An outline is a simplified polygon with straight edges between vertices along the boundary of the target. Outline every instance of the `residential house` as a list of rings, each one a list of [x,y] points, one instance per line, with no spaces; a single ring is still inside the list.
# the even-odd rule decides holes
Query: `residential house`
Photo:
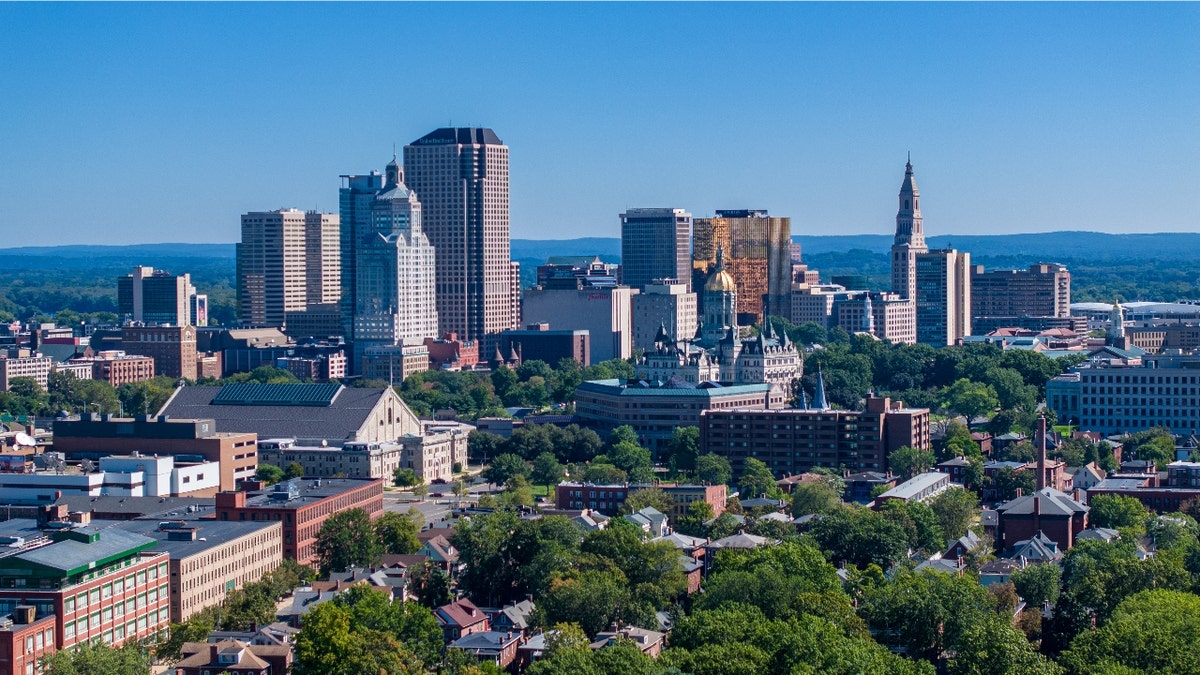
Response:
[[[489,661],[501,669],[506,669],[516,660],[518,648],[523,638],[521,633],[512,631],[505,632],[495,631],[482,631],[466,634],[447,645],[447,649],[460,650],[474,656],[481,661]]]
[[[470,634],[490,631],[490,623],[487,615],[469,600],[464,598],[439,607],[434,611],[435,617],[442,629],[445,641],[451,642]]]
[[[224,640],[214,643],[187,642],[181,649],[182,659],[174,665],[174,675],[217,675],[223,673],[242,675],[284,675],[288,673],[293,660],[292,649],[287,646],[277,646],[255,645],[236,640]]]

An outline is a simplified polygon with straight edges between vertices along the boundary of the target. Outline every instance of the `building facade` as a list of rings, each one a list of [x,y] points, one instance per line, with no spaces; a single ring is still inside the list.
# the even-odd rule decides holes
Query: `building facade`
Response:
[[[969,272],[970,254],[952,249],[938,249],[915,256],[916,291],[915,300],[917,339],[919,343],[935,346],[954,345],[962,338],[971,334],[971,278]]]
[[[198,370],[197,332],[194,326],[131,326],[122,327],[122,345],[128,354],[147,356],[154,359],[155,374],[190,380],[197,380]]]
[[[592,510],[611,516],[617,514],[630,494],[643,489],[656,488],[664,492],[672,501],[672,507],[667,515],[673,520],[686,516],[690,505],[697,501],[706,501],[713,510],[714,516],[718,516],[724,512],[727,501],[727,489],[725,485],[669,484],[599,484],[572,482],[564,482],[556,486],[556,503],[559,509],[580,510]]]
[[[317,534],[325,520],[335,513],[360,507],[373,519],[383,514],[383,479],[330,478],[313,480],[294,479],[265,489],[248,493],[244,491],[218,493],[216,497],[216,520],[221,521],[274,521],[282,523],[283,557],[307,565],[315,564],[318,558],[315,548]]]
[[[525,292],[522,303],[522,314],[529,324],[547,323],[552,330],[587,330],[590,335],[591,360],[596,363],[616,358],[623,359],[632,357],[632,297],[639,291],[623,286],[576,289],[532,289]]]
[[[155,540],[150,550],[169,555],[170,622],[180,623],[207,607],[221,604],[230,592],[260,580],[264,575],[276,569],[283,560],[282,522],[226,522],[203,520],[129,520],[115,527]]]
[[[1071,292],[1070,273],[1064,264],[1037,263],[1024,270],[994,270],[988,273],[982,265],[971,267],[971,317],[1070,317]]]
[[[482,340],[485,353],[490,353],[500,332],[519,326],[519,279],[510,256],[509,207],[509,150],[490,128],[440,128],[403,147],[408,185],[421,199],[424,230],[437,253],[436,262],[438,334],[454,332],[469,340]]]
[[[751,409],[782,408],[787,398],[774,391],[770,384],[726,384],[708,383],[692,385],[675,380],[654,383],[614,380],[585,381],[576,390],[576,419],[582,424],[594,427],[606,433],[621,425],[631,425],[642,444],[656,453],[665,449],[677,426],[698,426],[702,412],[706,410],[742,408]]]
[[[241,216],[241,240],[237,247],[237,294],[239,319],[244,325],[267,326],[285,326],[285,313],[306,310],[309,304],[332,302],[334,293],[331,280],[340,274],[337,267],[341,263],[331,252],[339,226],[339,215],[292,209],[281,209],[276,211],[247,213]],[[315,260],[309,258],[310,248],[321,253]],[[310,237],[319,237],[319,241],[311,241]]]
[[[81,416],[79,420],[65,419],[55,421],[53,450],[73,460],[89,459],[99,461],[105,457],[139,452],[147,456],[168,455],[184,459],[191,457],[219,463],[220,476],[219,485],[221,490],[234,490],[242,482],[253,478],[258,465],[257,446],[258,437],[255,433],[218,432],[214,419],[174,419],[166,417],[140,416],[133,418],[119,418],[88,413]]]
[[[563,359],[575,360],[583,366],[591,365],[590,334],[588,330],[550,330],[549,324],[530,324],[526,329],[505,331],[501,335],[498,351],[502,362],[506,362],[510,359],[504,355],[516,353],[519,361],[540,360],[554,367]]]
[[[737,286],[739,320],[748,325],[761,321],[764,314],[786,316],[790,308],[791,274],[791,243],[790,218],[770,217],[766,210],[747,209],[743,210],[718,210],[716,218],[694,220],[693,271],[701,279],[708,277],[716,263],[718,250],[724,251],[725,265]]]
[[[417,195],[404,184],[402,171],[394,160],[387,165],[384,186],[371,203],[371,227],[356,243],[355,265],[356,287],[354,297],[353,340],[355,369],[361,372],[361,361],[367,349],[374,347],[392,347],[406,342],[420,344],[425,338],[438,336],[438,321],[435,286],[435,251],[422,228],[422,207]]]
[[[768,410],[710,410],[702,414],[699,422],[701,453],[714,453],[729,459],[735,476],[740,476],[746,458],[753,457],[767,464],[777,476],[801,474],[818,467],[856,471],[886,471],[888,454],[903,445],[924,450],[931,448],[929,410],[921,408],[905,408],[899,401],[869,396],[862,411],[784,409]]]
[[[1047,383],[1047,403],[1063,421],[1076,420],[1082,430],[1110,434],[1129,433],[1154,427],[1164,427],[1177,434],[1192,434],[1200,430],[1200,357],[1160,356],[1131,359],[1101,359],[1096,357]]]
[[[17,606],[32,606],[37,618],[55,616],[56,650],[62,650],[90,640],[118,647],[130,640],[148,640],[164,637],[170,622],[168,554],[151,551],[154,543],[151,539],[114,528],[73,527],[68,523],[59,523],[37,543],[20,552],[3,558],[3,568],[0,572],[0,615],[11,614]]]
[[[688,338],[695,336],[698,327],[697,294],[688,290],[686,284],[659,280],[644,285],[639,293],[631,298],[632,312],[633,348],[647,351],[653,349],[659,328],[663,326],[670,335]]]
[[[195,287],[190,283],[190,274],[176,275],[152,267],[140,266],[134,268],[131,274],[119,277],[117,281],[118,297],[118,314],[122,323],[140,323],[152,325],[193,325],[197,323],[191,310],[197,296]]]
[[[10,391],[13,378],[23,377],[32,378],[45,390],[48,385],[48,376],[53,367],[53,358],[37,353],[28,356],[16,357],[6,357],[0,356],[0,390]]]
[[[683,209],[661,208],[634,208],[620,214],[622,255],[621,268],[621,282],[625,285],[640,289],[649,284],[664,279],[671,279],[685,286],[685,291],[690,290],[691,278],[691,214]]]

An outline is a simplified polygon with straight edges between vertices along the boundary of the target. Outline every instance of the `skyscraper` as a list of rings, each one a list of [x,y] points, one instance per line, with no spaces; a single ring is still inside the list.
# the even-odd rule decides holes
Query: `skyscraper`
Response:
[[[390,347],[405,343],[422,344],[425,338],[437,337],[438,325],[435,295],[435,251],[422,229],[422,206],[416,194],[404,184],[403,172],[394,159],[387,167],[384,188],[374,197],[371,207],[371,230],[356,242],[355,276],[356,280],[356,305],[353,320],[353,345],[356,369],[362,370],[364,356],[370,347]]]
[[[952,249],[939,249],[925,252],[915,256],[915,287],[917,342],[934,346],[955,345],[958,339],[971,334],[971,291],[970,254]]]
[[[519,326],[519,282],[510,254],[509,211],[509,167],[508,148],[490,128],[440,128],[403,147],[408,186],[421,198],[424,230],[436,252],[437,309],[441,334],[452,332],[467,340],[481,340],[486,354],[495,346],[499,332]]]
[[[916,298],[916,256],[928,251],[923,232],[923,221],[919,204],[920,194],[914,178],[912,165],[910,161],[906,163],[905,174],[899,194],[899,207],[896,217],[896,228],[892,250],[892,291],[905,299]]]
[[[324,241],[334,237],[338,227],[338,216],[314,211],[306,212],[295,209],[281,209],[276,211],[247,213],[241,217],[242,233],[241,241],[237,246],[237,291],[239,319],[245,324],[264,326],[284,326],[286,311],[305,311],[309,306],[335,300],[332,279],[337,277],[337,259],[331,253],[332,243]],[[321,242],[311,244],[322,253],[317,259],[309,259],[310,237],[320,238]]]
[[[790,313],[791,273],[791,249],[790,218],[770,217],[766,210],[751,209],[747,210],[718,210],[716,218],[694,219],[693,271],[693,286],[699,288],[715,266],[718,248],[724,251],[725,268],[737,285],[737,312],[741,322],[748,324],[762,320],[764,314],[786,316]]]
[[[640,289],[658,280],[671,279],[686,285],[689,292],[691,285],[690,247],[692,215],[683,209],[661,208],[636,208],[620,214],[622,254],[621,267],[621,279],[623,284]]]
[[[138,323],[148,325],[192,325],[197,322],[191,307],[197,294],[188,274],[174,275],[162,270],[156,270],[152,267],[140,266],[134,268],[132,273],[118,278],[118,312],[123,323]],[[207,311],[203,319],[207,321]]]
[[[353,337],[353,319],[357,305],[357,275],[356,260],[358,245],[372,229],[372,207],[375,197],[383,190],[384,178],[377,170],[364,175],[340,175],[342,183],[339,193],[340,226],[339,231],[339,252],[341,265],[339,274],[341,291],[340,310],[343,336],[350,341]]]

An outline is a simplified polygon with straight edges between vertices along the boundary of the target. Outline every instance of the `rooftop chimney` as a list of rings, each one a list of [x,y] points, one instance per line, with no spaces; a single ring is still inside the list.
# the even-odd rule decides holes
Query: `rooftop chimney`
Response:
[[[1046,439],[1047,431],[1045,414],[1039,417],[1038,428],[1039,444],[1037,466],[1037,487],[1039,491],[1046,487],[1046,461],[1047,457],[1046,444]]]

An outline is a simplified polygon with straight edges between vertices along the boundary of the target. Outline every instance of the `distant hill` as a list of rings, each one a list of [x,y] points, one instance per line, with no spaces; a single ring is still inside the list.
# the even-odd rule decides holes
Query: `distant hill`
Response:
[[[1113,234],[1077,231],[1060,231],[1043,233],[992,235],[947,235],[927,237],[927,244],[932,248],[952,247],[971,253],[972,258],[1034,258],[1047,262],[1075,259],[1101,260],[1160,259],[1195,259],[1200,253],[1200,233]],[[888,252],[892,244],[892,235],[869,235],[819,236],[797,235],[792,238],[802,246],[802,255],[843,252],[857,249],[880,253]]]
[[[927,242],[931,248],[952,247],[972,253],[972,258],[999,264],[1006,261],[1040,260],[1045,261],[1087,260],[1091,261],[1152,259],[1193,260],[1200,258],[1200,233],[1116,234],[1062,231],[1043,233],[992,235],[943,235],[928,237]],[[166,260],[178,265],[188,260],[228,261],[231,265],[236,256],[235,244],[160,243],[117,246],[107,245],[30,246],[0,249],[0,256],[9,268],[49,269],[81,266],[85,262],[96,267],[147,265],[167,267]],[[526,264],[543,262],[550,256],[579,256],[598,255],[607,261],[618,262],[620,258],[620,239],[615,237],[588,237],[556,240],[511,239],[511,257]],[[792,239],[801,244],[804,257],[855,251],[886,254],[892,243],[891,235],[858,234],[854,235],[795,235]]]

